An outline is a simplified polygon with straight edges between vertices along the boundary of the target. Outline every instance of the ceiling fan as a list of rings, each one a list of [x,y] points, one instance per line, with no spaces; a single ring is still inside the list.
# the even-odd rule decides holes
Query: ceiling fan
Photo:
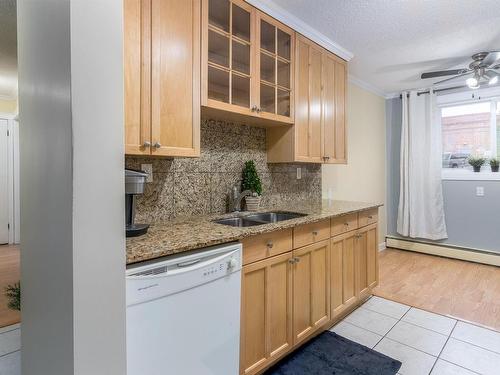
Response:
[[[455,76],[435,83],[435,85],[446,83],[451,83],[457,81],[464,80],[467,86],[472,89],[478,89],[483,83],[487,83],[490,85],[494,85],[498,83],[500,79],[500,51],[492,51],[488,52],[482,52],[472,55],[472,61],[467,68],[441,71],[428,72],[421,75],[421,79],[441,77],[452,75]]]

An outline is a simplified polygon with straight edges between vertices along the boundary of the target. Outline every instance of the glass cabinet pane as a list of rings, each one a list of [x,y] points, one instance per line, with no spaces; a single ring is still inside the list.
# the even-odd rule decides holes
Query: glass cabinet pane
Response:
[[[276,47],[275,26],[272,25],[264,21],[261,21],[261,48],[266,50],[274,54],[276,51]]]
[[[227,0],[209,0],[209,24],[216,27],[221,29],[229,33],[229,28],[230,20],[229,22],[230,14],[230,2]]]
[[[232,35],[242,39],[248,42],[250,41],[250,13],[234,4],[232,4]]]
[[[276,112],[275,105],[275,88],[271,86],[265,84],[261,84],[260,87],[260,107],[262,111],[270,113],[274,113]]]
[[[208,61],[225,67],[229,67],[229,38],[223,35],[213,31],[209,29],[208,34]]]
[[[232,69],[245,74],[250,74],[250,46],[233,40],[232,45]]]
[[[261,80],[264,80],[273,84],[275,83],[275,58],[268,55],[264,53],[261,53],[260,64],[260,76]]]
[[[290,88],[290,65],[289,63],[278,60],[278,64],[277,62],[278,68],[278,85],[286,88]]]
[[[223,70],[208,66],[208,98],[224,102],[229,103],[229,73]]]
[[[290,54],[291,48],[291,36],[287,33],[279,29],[278,28],[277,34],[278,48],[277,55],[285,59],[290,60],[291,52]]]
[[[289,117],[290,115],[290,92],[284,90],[278,89],[278,97],[277,110],[277,114],[280,115]]]
[[[232,104],[233,104],[245,107],[250,107],[250,80],[248,77],[244,77],[237,75],[233,73],[232,76]]]

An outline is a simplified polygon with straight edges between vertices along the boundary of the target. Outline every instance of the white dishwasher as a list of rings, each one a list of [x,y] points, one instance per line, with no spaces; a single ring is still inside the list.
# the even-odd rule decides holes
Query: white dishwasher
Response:
[[[241,244],[233,243],[209,248],[187,255],[170,257],[160,261],[153,261],[128,268],[126,274],[127,326],[127,375],[237,375],[239,371],[241,269],[242,260]]]

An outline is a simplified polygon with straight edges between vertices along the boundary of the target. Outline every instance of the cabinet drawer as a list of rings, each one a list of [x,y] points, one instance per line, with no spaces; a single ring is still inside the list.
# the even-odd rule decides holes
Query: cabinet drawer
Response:
[[[330,222],[328,219],[315,223],[307,224],[300,226],[294,228],[293,235],[293,245],[294,249],[311,244],[312,243],[324,240],[330,238]]]
[[[244,265],[292,250],[292,228],[250,237],[241,240],[243,247],[243,265]]]
[[[344,215],[339,217],[333,218],[331,222],[331,235],[334,236],[354,230],[358,228],[358,216],[357,212],[352,214]]]
[[[367,210],[359,213],[359,227],[361,227],[369,225],[377,222],[378,220],[378,208],[372,208],[374,209]]]

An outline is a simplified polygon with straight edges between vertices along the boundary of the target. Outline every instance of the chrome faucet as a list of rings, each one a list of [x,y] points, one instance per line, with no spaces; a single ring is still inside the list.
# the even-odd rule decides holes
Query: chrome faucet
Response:
[[[233,190],[233,212],[237,212],[241,211],[241,202],[243,198],[247,196],[250,196],[254,193],[250,190],[245,190],[239,194],[237,190]]]

